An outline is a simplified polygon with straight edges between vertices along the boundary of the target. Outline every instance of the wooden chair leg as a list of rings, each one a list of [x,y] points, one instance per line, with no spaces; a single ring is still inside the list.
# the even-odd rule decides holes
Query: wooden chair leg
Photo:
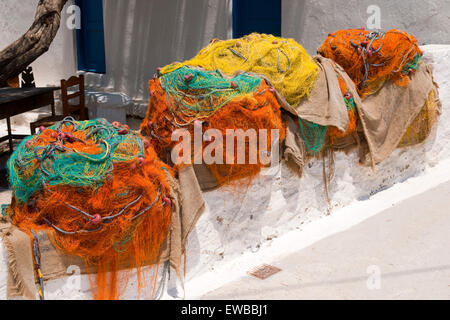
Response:
[[[86,108],[84,108],[80,110],[80,119],[81,121],[88,120],[87,112]]]
[[[12,134],[10,118],[8,118],[10,117],[6,118],[7,123],[7,127],[8,135],[9,145],[10,153],[14,152],[13,151],[13,143]]]

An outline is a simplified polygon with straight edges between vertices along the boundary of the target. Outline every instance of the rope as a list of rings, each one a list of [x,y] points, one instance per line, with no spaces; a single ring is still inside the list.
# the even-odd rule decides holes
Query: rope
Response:
[[[44,282],[43,275],[41,269],[41,254],[39,246],[39,239],[36,234],[34,230],[33,229],[31,230],[33,242],[33,255],[35,264],[36,272],[38,277],[39,283],[39,294],[40,300],[45,300],[44,289]]]
[[[404,86],[408,84],[410,75],[419,68],[421,59],[423,54],[419,47],[417,40],[412,36],[405,32],[394,29],[386,32],[374,31],[367,31],[363,29],[350,29],[346,30],[340,30],[329,35],[322,45],[318,50],[318,53],[325,57],[333,60],[343,67],[358,88],[359,94],[363,97],[377,92],[383,85],[386,81],[391,80],[400,86]]]

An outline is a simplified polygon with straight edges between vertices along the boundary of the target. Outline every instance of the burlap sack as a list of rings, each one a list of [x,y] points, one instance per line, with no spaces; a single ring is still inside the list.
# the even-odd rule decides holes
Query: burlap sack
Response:
[[[327,146],[333,149],[347,151],[359,146],[359,152],[362,164],[366,164],[368,160],[372,167],[386,159],[397,147],[414,120],[419,121],[427,121],[427,119],[417,119],[432,89],[436,98],[437,110],[440,114],[441,106],[438,94],[437,85],[434,81],[431,67],[423,62],[416,74],[412,76],[410,83],[407,87],[401,87],[390,81],[385,84],[376,94],[366,97],[363,102],[359,96],[355,86],[347,74],[339,65],[335,64],[334,72],[340,75],[344,80],[349,91],[353,95],[359,117],[358,132],[341,139],[336,140],[332,146]],[[338,127],[339,123],[345,123],[342,106],[343,101],[336,76],[331,73],[329,59],[315,57],[316,62],[321,66],[318,78],[310,98],[303,101],[296,109],[299,116],[309,121],[323,125],[332,125]],[[288,152],[284,152],[289,159],[304,159],[301,139],[286,139],[285,147]],[[299,126],[295,123],[290,123],[290,131],[299,130]],[[292,114],[292,109],[284,108]],[[299,167],[297,171],[303,171]],[[302,161],[297,161],[300,165]]]
[[[4,248],[6,249],[8,260],[7,296],[8,299],[19,299],[36,300],[38,297],[35,283],[34,266],[30,237],[5,221],[3,219],[0,223],[0,231]]]
[[[389,156],[399,144],[406,131],[413,121],[418,115],[422,109],[431,91],[435,85],[433,78],[431,67],[422,61],[421,66],[411,78],[409,85],[405,87],[401,87],[391,81],[386,82],[384,86],[376,93],[365,98],[362,105],[357,105],[360,120],[363,127],[371,158],[373,165],[381,162]]]
[[[307,162],[307,157],[306,152],[303,141],[300,135],[300,131],[299,126],[297,121],[294,121],[293,117],[289,114],[284,114],[283,117],[286,123],[286,136],[284,144],[283,153],[283,158],[288,166],[300,177],[301,177],[303,173],[303,169]]]
[[[298,106],[287,106],[285,101],[281,99],[279,101],[285,112],[282,119],[285,119],[287,127],[286,139],[284,144],[283,157],[291,169],[301,176],[304,166],[308,160],[305,150],[303,141],[300,135],[300,128],[296,118],[298,117],[323,126],[334,126],[345,132],[349,124],[348,113],[339,84],[338,75],[344,80],[349,91],[354,98],[355,104],[359,107],[363,106],[354,84],[342,68],[329,59],[318,56],[313,58],[319,67],[319,73],[313,89],[309,97],[302,100]],[[344,138],[336,139],[333,149],[346,151],[358,145],[358,139],[356,135],[350,135]]]
[[[172,179],[173,198],[175,202],[173,203],[172,218],[168,237],[162,249],[161,262],[169,260],[171,265],[176,271],[179,276],[181,276],[180,270],[182,257],[185,253],[188,237],[203,212],[205,208],[205,203],[203,198],[201,189],[192,166],[188,166],[179,171],[179,175],[178,182]]]
[[[198,183],[202,191],[211,191],[217,189],[219,186],[217,180],[208,167],[204,164],[194,164],[193,166],[197,180]]]
[[[187,167],[179,171],[178,181],[168,176],[172,188],[170,196],[172,201],[172,212],[171,223],[168,236],[161,250],[161,263],[168,261],[177,274],[181,276],[182,257],[185,253],[188,237],[203,212],[205,205],[202,194],[192,167]],[[20,298],[25,299],[37,299],[36,280],[34,274],[33,256],[30,237],[10,224],[3,221],[1,226],[3,242],[8,252],[8,274],[7,295],[9,299]],[[41,255],[41,268],[44,280],[47,281],[67,277],[70,265],[79,267],[81,274],[87,274],[95,271],[86,267],[81,258],[63,253],[55,248],[45,232],[39,232],[38,236]],[[126,269],[128,265],[119,265],[119,269]]]
[[[329,59],[317,56],[313,59],[319,67],[319,73],[310,96],[302,101],[296,108],[298,116],[304,120],[324,126],[333,126],[342,131],[346,131],[349,125],[349,121],[347,109],[339,84],[337,75],[334,67],[335,63]]]

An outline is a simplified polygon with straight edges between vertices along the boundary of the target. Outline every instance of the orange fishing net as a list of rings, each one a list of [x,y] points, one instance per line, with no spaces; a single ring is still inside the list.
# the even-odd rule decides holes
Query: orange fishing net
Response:
[[[24,140],[12,156],[8,164],[11,185],[14,191],[12,203],[8,211],[12,223],[31,236],[33,231],[45,230],[56,247],[69,254],[81,257],[89,268],[97,272],[96,281],[92,288],[95,299],[117,299],[121,293],[118,278],[118,269],[137,268],[139,289],[148,285],[153,286],[157,275],[156,268],[143,272],[143,265],[158,265],[161,246],[167,235],[171,214],[170,187],[166,176],[170,169],[160,161],[149,142],[118,123],[111,125],[103,119],[81,122],[66,120]]]
[[[347,30],[340,30],[330,34],[319,48],[318,53],[325,57],[330,58],[342,66],[357,86],[359,92],[362,97],[372,94],[378,91],[386,81],[391,80],[400,86],[406,86],[409,82],[409,76],[415,72],[419,65],[422,54],[417,41],[413,36],[405,32],[394,29],[386,32],[369,31],[362,29],[349,29]]]
[[[352,95],[349,91],[345,82],[343,78],[337,74],[339,83],[340,89],[344,97],[344,100],[346,104],[349,120],[349,126],[345,132],[340,131],[338,128],[331,126],[328,128],[327,133],[329,144],[334,144],[336,139],[343,138],[351,134],[356,131],[357,121],[358,116],[354,99]]]
[[[151,96],[146,117],[141,126],[141,133],[151,138],[154,147],[163,157],[179,143],[171,140],[172,133],[178,129],[186,129],[192,138],[191,153],[193,162],[198,153],[194,148],[195,126],[200,126],[206,137],[202,142],[202,148],[205,152],[215,144],[217,148],[211,154],[217,156],[217,160],[223,162],[206,163],[219,185],[224,185],[236,180],[253,177],[267,164],[266,159],[270,157],[272,142],[271,129],[279,129],[279,142],[285,139],[285,125],[281,118],[280,106],[274,94],[274,89],[268,86],[261,78],[244,74],[234,78],[225,78],[220,73],[204,71],[194,68],[183,67],[174,71],[182,74],[173,76],[173,80],[182,79],[181,83],[170,82],[170,74],[151,80],[149,86]],[[236,131],[240,129],[246,132],[253,128],[257,139],[257,143],[250,143],[251,139],[245,140],[245,150],[238,150],[238,139],[233,139],[229,129]],[[217,130],[217,135],[208,139],[207,132],[210,128]],[[234,143],[234,147],[227,148],[227,134]],[[259,136],[261,129],[267,129],[267,135]],[[217,150],[222,150],[222,155],[216,154]],[[244,161],[240,158],[239,154],[244,155]],[[254,159],[251,155],[256,155],[256,162]],[[227,162],[227,158],[233,160]]]

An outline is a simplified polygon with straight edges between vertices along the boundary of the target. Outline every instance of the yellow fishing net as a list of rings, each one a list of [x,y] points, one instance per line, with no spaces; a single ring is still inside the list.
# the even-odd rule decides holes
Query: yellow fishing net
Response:
[[[184,65],[201,67],[208,70],[219,70],[225,74],[232,75],[239,71],[256,73],[266,76],[277,90],[282,94],[289,104],[296,106],[304,96],[308,96],[314,85],[318,72],[318,67],[303,47],[294,40],[277,37],[270,35],[254,33],[240,39],[222,40],[215,39],[192,59],[181,63],[174,63],[163,68],[158,72],[165,74],[180,68]]]
[[[424,105],[424,106],[419,114],[408,128],[403,137],[398,147],[406,147],[418,144],[426,140],[438,118],[438,107],[436,101],[436,97],[433,89],[429,94],[429,96]]]

